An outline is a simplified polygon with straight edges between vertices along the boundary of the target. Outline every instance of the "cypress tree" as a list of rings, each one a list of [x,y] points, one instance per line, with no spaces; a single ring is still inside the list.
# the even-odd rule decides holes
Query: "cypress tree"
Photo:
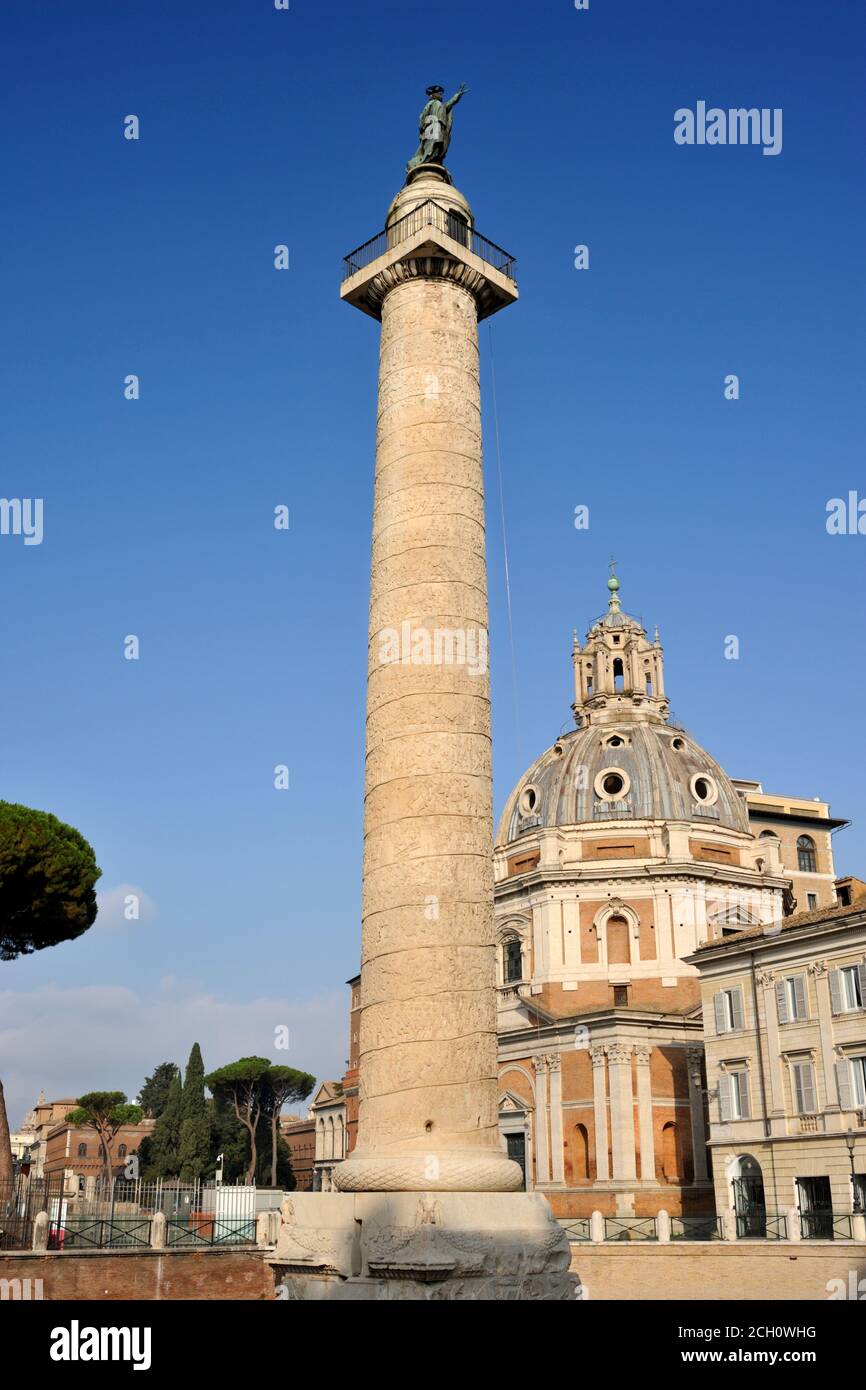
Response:
[[[167,1178],[177,1176],[179,1168],[179,1151],[181,1116],[183,1092],[179,1069],[170,1087],[167,1103],[156,1123],[149,1149],[150,1168],[146,1176],[156,1178]]]
[[[192,1181],[205,1176],[209,1172],[211,1141],[211,1124],[204,1092],[204,1065],[199,1045],[196,1041],[192,1046],[186,1070],[182,1098],[179,1151],[180,1177],[185,1181]]]

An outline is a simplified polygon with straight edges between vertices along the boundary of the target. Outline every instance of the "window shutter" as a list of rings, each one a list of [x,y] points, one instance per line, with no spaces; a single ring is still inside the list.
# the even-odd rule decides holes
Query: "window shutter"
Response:
[[[832,1014],[837,1015],[843,1011],[842,1006],[842,999],[840,971],[836,969],[830,971],[829,979],[830,983],[831,1002]]]
[[[739,1118],[746,1119],[750,1118],[750,1099],[748,1083],[748,1072],[738,1072],[735,1077],[738,1089],[739,1109]]]
[[[720,1034],[728,1031],[725,1004],[725,999],[724,992],[720,991],[714,995],[714,1003],[715,1025],[716,1033]]]
[[[799,1020],[807,1018],[808,1014],[805,977],[801,975],[793,977],[794,1002],[795,1010],[795,1018]]]
[[[866,964],[861,963],[857,965],[857,975],[860,993],[860,1001],[861,1007],[866,1007]]]
[[[778,1017],[780,1023],[787,1023],[789,1020],[787,1004],[787,994],[786,981],[783,979],[776,982],[776,997]]]
[[[850,1067],[847,1059],[843,1059],[836,1062],[835,1068],[840,1107],[844,1110],[850,1110],[854,1108],[853,1104]]]
[[[724,1123],[731,1121],[732,1115],[731,1082],[732,1078],[726,1074],[721,1074],[719,1078],[718,1089],[720,1116],[721,1121]]]
[[[744,1026],[743,997],[742,989],[737,987],[731,991],[732,1026],[735,1031],[742,1030]]]
[[[812,1063],[803,1063],[794,1066],[797,1112],[803,1115],[816,1113],[817,1109],[816,1102],[814,1069]]]

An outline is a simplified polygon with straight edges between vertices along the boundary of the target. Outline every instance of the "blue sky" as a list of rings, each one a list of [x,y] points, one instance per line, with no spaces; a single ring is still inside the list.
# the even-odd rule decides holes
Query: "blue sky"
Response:
[[[208,1066],[251,1052],[274,1055],[274,1028],[291,1028],[290,1064],[338,1076],[346,1054],[346,979],[358,965],[366,621],[377,355],[377,325],[338,301],[341,256],[379,230],[413,148],[427,84],[471,87],[457,111],[449,164],[484,233],[516,254],[521,302],[492,321],[518,685],[513,691],[491,410],[489,333],[483,325],[496,801],[571,719],[570,632],[604,608],[608,556],[617,555],[625,608],[660,626],[674,711],[732,775],[760,778],[768,790],[824,798],[855,824],[836,838],[838,870],[864,873],[863,752],[854,727],[866,672],[862,620],[864,537],[826,534],[827,500],[866,488],[863,464],[863,12],[853,0],[734,0],[722,7],[692,0],[517,3],[349,3],[200,0],[63,6],[31,1],[4,6],[3,126],[7,136],[0,494],[44,499],[44,543],[0,536],[2,690],[0,797],[51,810],[80,828],[97,849],[106,901],[99,923],[81,940],[1,968],[0,1060],[15,1121],[42,1085],[53,1096],[104,1086],[136,1091],[145,1073],[200,1039]],[[674,144],[674,110],[697,104],[783,108],[783,151]],[[140,922],[122,920],[124,892],[143,895]],[[289,532],[272,529],[274,506],[291,509]],[[291,269],[273,269],[275,244],[290,246]],[[123,399],[127,373],[141,377],[140,400]],[[140,637],[140,661],[123,659],[125,635]],[[573,269],[575,245],[590,246],[590,270]],[[289,765],[290,790],[273,789],[276,763]],[[125,115],[139,115],[140,140],[123,139]],[[726,374],[740,376],[740,400],[724,400]],[[740,660],[723,659],[726,635],[740,637]],[[591,509],[587,532],[572,523],[579,504]]]

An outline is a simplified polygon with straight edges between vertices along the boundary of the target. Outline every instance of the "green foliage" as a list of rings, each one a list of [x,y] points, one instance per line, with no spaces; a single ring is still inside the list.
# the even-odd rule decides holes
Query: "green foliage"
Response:
[[[179,1148],[179,1172],[182,1180],[189,1181],[205,1176],[209,1167],[211,1140],[211,1122],[204,1091],[204,1068],[200,1047],[196,1041],[191,1050],[186,1071],[182,1097]]]
[[[76,829],[60,821],[54,815],[0,800],[0,960],[10,960],[80,936],[93,924],[97,914],[95,884],[101,874],[92,847]]]
[[[182,1084],[178,1068],[171,1084],[167,1101],[157,1121],[148,1146],[146,1170],[143,1175],[148,1179],[175,1177],[178,1173],[182,1104]]]
[[[95,1129],[99,1137],[106,1179],[111,1176],[112,1169],[112,1141],[122,1126],[140,1123],[142,1112],[139,1106],[128,1103],[125,1093],[118,1091],[100,1091],[86,1094],[79,1098],[77,1107],[66,1114],[66,1120],[74,1126],[87,1126]]]
[[[89,1126],[94,1128],[109,1127],[115,1131],[125,1124],[138,1124],[143,1116],[140,1106],[128,1103],[124,1092],[90,1092],[79,1098],[77,1107],[67,1114],[66,1118],[69,1123],[78,1126]]]
[[[137,1099],[146,1117],[158,1119],[166,1105],[173,1080],[178,1074],[178,1066],[172,1062],[163,1062],[156,1067],[152,1076],[146,1078]]]
[[[258,1126],[264,1112],[267,1085],[266,1078],[270,1068],[269,1060],[254,1056],[240,1059],[209,1074],[204,1080],[215,1097],[227,1100],[236,1117],[246,1129],[249,1137],[249,1159],[245,1171],[246,1182],[251,1183],[254,1179],[258,1164]]]

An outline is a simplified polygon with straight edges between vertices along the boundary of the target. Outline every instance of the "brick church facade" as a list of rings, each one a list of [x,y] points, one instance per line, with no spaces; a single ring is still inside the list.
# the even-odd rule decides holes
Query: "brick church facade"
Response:
[[[704,941],[779,919],[793,911],[803,885],[825,906],[835,902],[830,831],[845,822],[831,821],[825,803],[780,801],[771,813],[758,783],[736,784],[686,730],[671,722],[660,641],[621,609],[618,579],[611,577],[608,610],[592,624],[583,647],[574,639],[575,729],[559,738],[530,768],[509,797],[500,822],[495,852],[501,1128],[510,1153],[524,1164],[528,1185],[546,1193],[557,1216],[651,1216],[663,1207],[673,1215],[713,1212],[713,1183],[707,1149],[706,1086],[698,972],[684,960]]]

